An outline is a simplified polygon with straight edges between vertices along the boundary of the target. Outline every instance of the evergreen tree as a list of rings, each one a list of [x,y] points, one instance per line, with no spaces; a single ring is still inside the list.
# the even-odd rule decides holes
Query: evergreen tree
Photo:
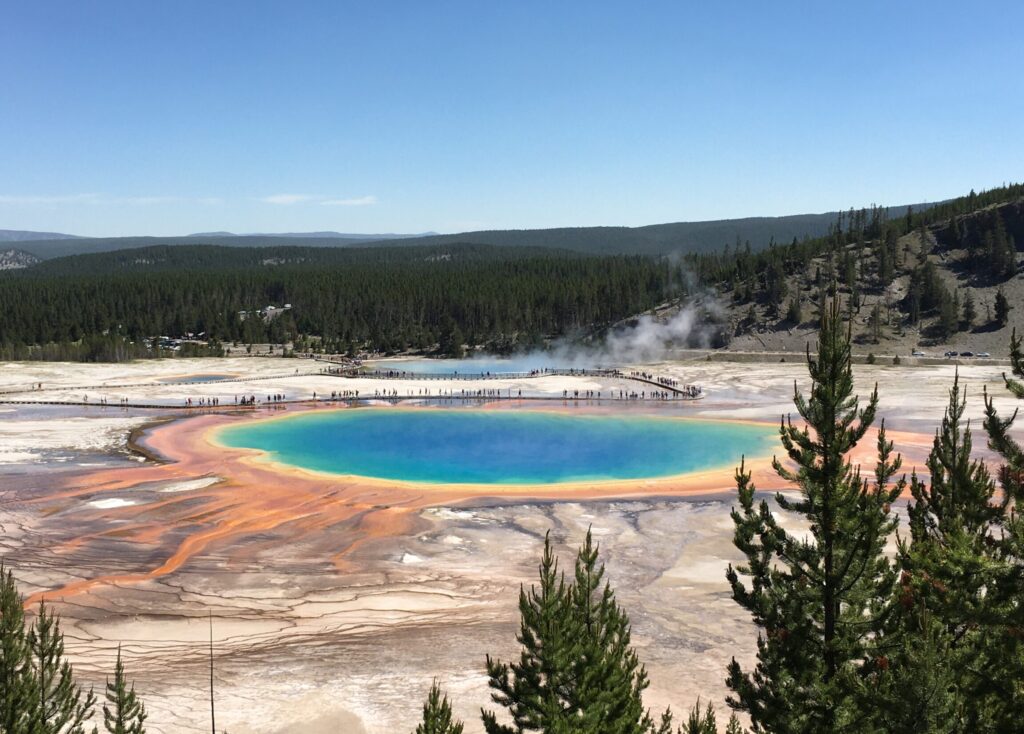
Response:
[[[439,353],[445,357],[460,358],[464,356],[464,337],[463,333],[457,324],[452,319],[448,319],[443,332],[439,345]]]
[[[737,716],[733,713],[728,721],[726,729],[726,734],[745,734],[741,724]]]
[[[137,696],[133,684],[129,689],[125,675],[120,646],[117,655],[113,682],[108,679],[106,686],[106,702],[103,706],[104,724],[107,731],[111,734],[145,734],[144,723],[147,717],[144,705]]]
[[[789,322],[794,325],[798,325],[803,322],[803,317],[800,298],[797,296],[791,299],[788,307],[786,317]]]
[[[974,298],[971,290],[968,289],[963,302],[963,327],[966,331],[972,329],[975,321],[977,317],[977,313]]]
[[[878,277],[879,285],[883,288],[887,288],[892,281],[894,274],[896,239],[895,231],[889,230],[884,241],[880,243],[877,256],[878,266]]]
[[[1011,307],[1008,300],[1003,292],[1002,288],[998,288],[995,298],[995,317],[997,324],[1001,327],[1006,325],[1008,320],[1009,314]]]
[[[630,623],[609,585],[603,582],[604,567],[598,563],[598,551],[589,532],[577,556],[573,580],[567,583],[558,565],[547,536],[539,572],[539,585],[520,592],[521,625],[517,640],[522,646],[519,663],[503,663],[487,656],[487,668],[493,701],[506,709],[514,725],[501,725],[493,712],[483,711],[484,729],[489,734],[517,734],[524,731],[541,731],[553,734],[625,734],[670,733],[671,720],[666,714],[658,727],[642,705],[642,693],[648,684],[646,673],[630,643]]]
[[[85,722],[90,718],[96,698],[91,690],[85,693],[74,683],[72,667],[64,656],[64,644],[58,618],[41,602],[39,611],[27,635],[27,640],[30,651],[30,668],[33,681],[33,702],[30,708],[30,731],[34,734],[85,734]]]
[[[922,299],[923,301],[922,287],[920,281],[915,277],[915,273],[912,273],[909,288],[909,292],[907,298],[909,313],[909,320],[911,324],[918,324],[920,320],[922,311]]]
[[[882,326],[883,322],[880,303],[876,302],[872,308],[869,318],[869,324],[872,335],[872,341],[876,344],[880,342],[882,331]]]
[[[447,695],[442,694],[441,690],[436,681],[432,685],[426,702],[423,707],[423,720],[417,727],[414,734],[462,734],[464,727],[462,722],[455,719]]]
[[[35,698],[30,667],[30,649],[25,635],[23,599],[17,590],[12,572],[0,564],[0,731],[4,734],[30,734],[28,713]]]
[[[1024,449],[1011,433],[1016,412],[1007,419],[1000,416],[991,397],[986,394],[986,412],[985,425],[990,447],[1002,457],[1003,462],[998,471],[998,481],[1003,494],[1003,510],[997,524],[997,531],[991,534],[993,542],[992,553],[998,564],[986,593],[985,603],[987,623],[983,631],[983,657],[975,673],[985,682],[974,688],[972,694],[983,699],[992,731],[1019,731],[1024,721],[1024,585],[1024,518],[1018,510],[1024,500]],[[1017,400],[1024,400],[1024,351],[1020,337],[1015,332],[1011,339],[1011,355],[1012,376],[1004,376],[1005,386]]]
[[[1012,237],[1008,235],[1003,219],[998,210],[992,210],[991,250],[989,260],[993,273],[999,278],[1009,278],[1016,274],[1016,249]]]
[[[698,699],[685,720],[679,730],[679,734],[718,734],[716,715],[713,707],[709,702],[703,710]]]
[[[995,502],[996,487],[984,463],[972,458],[972,437],[969,425],[962,424],[966,403],[957,375],[949,394],[949,402],[926,463],[930,484],[913,475],[910,484],[912,499],[908,506],[910,538],[899,540],[899,559],[902,572],[893,630],[887,639],[895,641],[884,666],[877,666],[866,696],[886,701],[879,707],[879,725],[888,730],[910,731],[914,725],[922,732],[985,731],[986,716],[982,702],[971,690],[988,682],[975,674],[981,662],[982,630],[987,623],[987,597],[998,562],[992,555],[991,535],[1006,507]]]
[[[773,314],[777,314],[781,309],[781,305],[787,294],[788,290],[786,283],[784,270],[781,262],[777,259],[772,259],[769,264],[765,276],[766,285],[765,290],[769,308]]]
[[[735,544],[747,557],[746,564],[726,571],[735,601],[748,610],[759,627],[757,665],[753,673],[745,672],[734,658],[729,667],[730,705],[749,714],[755,731],[824,733],[857,730],[863,720],[855,680],[873,654],[874,637],[884,626],[888,612],[886,605],[895,584],[895,573],[883,549],[897,523],[889,505],[900,495],[904,482],[890,483],[900,465],[882,426],[878,432],[875,482],[867,481],[846,458],[874,421],[878,400],[876,389],[863,409],[853,393],[849,330],[842,327],[839,303],[834,300],[822,319],[817,358],[807,357],[812,386],[809,399],[795,390],[794,402],[807,427],[794,425],[791,419],[783,421],[779,431],[785,451],[797,468],[787,468],[777,459],[772,463],[779,476],[799,487],[799,498],[777,492],[776,501],[782,510],[808,520],[810,539],[785,532],[765,499],[755,504],[755,488],[743,463],[737,471],[739,509],[734,508]]]
[[[947,339],[957,332],[959,328],[959,307],[955,298],[950,296],[948,293],[944,293],[940,301],[939,308],[939,320],[936,327],[940,335],[943,339]]]
[[[972,457],[973,440],[969,425],[962,424],[966,401],[957,374],[949,394],[949,401],[940,428],[936,433],[926,464],[930,478],[930,484],[913,475],[909,486],[913,499],[908,505],[911,544],[901,543],[900,552],[904,567],[915,571],[919,562],[928,562],[932,567],[924,574],[934,579],[941,573],[947,575],[943,583],[961,590],[967,586],[967,576],[974,572],[961,570],[963,577],[956,579],[949,576],[956,559],[948,555],[961,544],[961,535],[974,550],[972,556],[984,553],[992,525],[1000,518],[1001,510],[993,501],[996,487],[984,463]],[[948,557],[938,560],[931,556],[937,550],[946,551]]]
[[[965,710],[966,699],[961,686],[962,672],[955,663],[954,639],[940,624],[923,611],[903,619],[904,626],[892,637],[893,643],[886,646],[887,654],[878,656],[872,665],[872,670],[862,681],[860,696],[865,720],[861,730],[891,734],[956,734],[979,731],[967,725]]]

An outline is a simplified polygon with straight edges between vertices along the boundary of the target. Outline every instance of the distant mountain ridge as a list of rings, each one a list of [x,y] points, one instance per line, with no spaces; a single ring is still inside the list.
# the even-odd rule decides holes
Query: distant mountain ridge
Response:
[[[608,226],[510,230],[487,230],[448,234],[401,235],[387,234],[348,234],[333,232],[262,234],[236,234],[228,232],[213,232],[171,237],[70,238],[66,235],[50,238],[34,237],[20,241],[6,241],[42,259],[162,245],[170,246],[203,244],[242,247],[295,246],[324,247],[442,245],[463,244],[551,248],[593,254],[629,254],[654,255],[719,252],[727,245],[749,242],[753,250],[764,249],[772,243],[786,244],[795,239],[813,238],[827,234],[840,215],[839,211],[825,213],[657,224],[638,227]],[[890,216],[902,216],[908,207],[904,205],[886,208]],[[916,212],[935,206],[937,202],[910,205]]]
[[[773,241],[778,244],[825,235],[843,212],[835,211],[826,213],[669,223],[632,227],[613,226],[519,230],[489,230],[408,238],[398,241],[380,241],[378,246],[437,245],[467,243],[506,246],[548,247],[597,254],[631,254],[654,255],[719,252],[727,245],[750,243],[752,250],[767,248]],[[930,202],[884,208],[889,217],[902,216],[910,206],[915,211],[922,211],[944,202]]]
[[[216,231],[212,232],[197,233],[186,235],[191,238],[226,237],[271,237],[325,239],[337,238],[350,239],[360,241],[387,240],[396,240],[437,235],[433,232],[409,234],[384,233],[378,234],[356,234],[331,231],[272,233],[248,233],[240,234],[227,231]]]
[[[84,239],[76,235],[59,233],[0,229],[0,242],[23,242],[43,240],[51,240]]]
[[[219,245],[229,247],[274,247],[278,246],[349,247],[361,244],[367,241],[347,238],[315,238],[299,236],[235,235],[225,235],[160,237],[147,236],[132,237],[37,240],[5,243],[31,253],[44,260],[60,257],[118,251],[164,245],[172,246]]]

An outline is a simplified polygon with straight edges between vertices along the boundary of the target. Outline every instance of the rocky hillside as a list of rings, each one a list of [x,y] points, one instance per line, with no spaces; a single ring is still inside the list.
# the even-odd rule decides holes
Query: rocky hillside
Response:
[[[39,258],[27,252],[17,249],[9,249],[5,250],[0,250],[0,270],[14,270],[26,268],[36,264],[40,262]]]
[[[748,275],[737,265],[737,274],[716,289],[725,306],[724,331],[731,336],[728,349],[739,351],[802,351],[809,341],[813,342],[822,300],[837,292],[850,315],[857,352],[884,355],[909,355],[915,349],[940,358],[946,350],[992,353],[992,357],[1006,357],[1012,329],[1024,334],[1024,277],[1021,272],[1021,256],[1024,249],[1024,196],[1013,200],[976,209],[938,221],[900,228],[857,224],[861,232],[847,232],[813,252],[793,245],[775,258],[762,259]]]

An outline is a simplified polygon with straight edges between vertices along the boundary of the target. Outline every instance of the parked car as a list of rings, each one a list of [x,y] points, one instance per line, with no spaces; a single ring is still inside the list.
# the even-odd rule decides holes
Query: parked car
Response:
[[[990,358],[991,354],[987,352],[980,352],[975,355],[975,356],[979,358]]]
[[[962,357],[973,357],[975,356],[973,352],[968,351],[964,351],[960,353],[961,358]]]
[[[959,356],[959,353],[956,351],[947,351],[944,353],[944,357],[948,358],[955,357]]]
[[[927,356],[925,353],[919,350],[913,350],[911,356],[916,357],[923,357]]]

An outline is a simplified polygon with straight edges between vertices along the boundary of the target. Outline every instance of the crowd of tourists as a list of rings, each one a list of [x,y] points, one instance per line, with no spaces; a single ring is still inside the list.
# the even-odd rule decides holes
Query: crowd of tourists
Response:
[[[110,402],[109,398],[105,397],[100,397],[97,401],[99,405],[104,407],[108,406]],[[128,403],[128,399],[122,397],[118,399],[117,404],[121,407],[126,407]],[[83,397],[83,402],[88,403],[88,397],[87,395]]]
[[[686,390],[693,389],[698,392],[686,392],[679,390],[642,390],[638,391],[622,390],[613,390],[608,392],[608,398],[616,400],[659,400],[664,401],[697,397],[700,389],[692,386],[686,386]],[[563,398],[576,400],[580,399],[591,400],[596,399],[600,401],[603,397],[603,392],[590,390],[563,390]]]
[[[218,407],[220,404],[220,397],[201,397],[196,400],[192,398],[186,398],[185,403],[186,407]],[[239,405],[237,395],[234,403]]]
[[[681,399],[695,399],[703,396],[702,387],[695,385],[681,384],[678,380],[641,371],[600,370],[540,368],[521,374],[536,377],[550,375],[587,376],[608,376],[624,379],[640,380],[668,389],[616,390],[562,390],[562,398],[576,400],[624,400],[639,401],[650,400],[669,401]],[[374,389],[373,398],[392,400],[423,398],[457,400],[462,399],[519,399],[523,397],[522,388],[486,388],[457,390],[448,388],[417,387],[404,389]],[[399,379],[431,379],[444,380],[469,378],[456,372],[451,375],[433,375],[397,370],[354,372],[350,368],[330,367],[322,368],[320,373],[348,377],[354,376]],[[235,395],[233,405],[243,407],[254,407],[259,405],[284,407],[287,397],[283,392],[265,395],[265,400],[254,395]],[[370,394],[357,390],[333,390],[328,396],[312,392],[312,401],[358,400],[368,398]],[[215,408],[221,406],[221,397],[186,397],[183,405],[188,408]],[[473,378],[510,378],[513,373],[499,373],[483,372]],[[132,407],[128,398],[118,398],[118,405],[123,408]],[[109,404],[108,398],[102,397],[97,401],[102,407]],[[86,394],[81,401],[88,403],[89,399]]]

